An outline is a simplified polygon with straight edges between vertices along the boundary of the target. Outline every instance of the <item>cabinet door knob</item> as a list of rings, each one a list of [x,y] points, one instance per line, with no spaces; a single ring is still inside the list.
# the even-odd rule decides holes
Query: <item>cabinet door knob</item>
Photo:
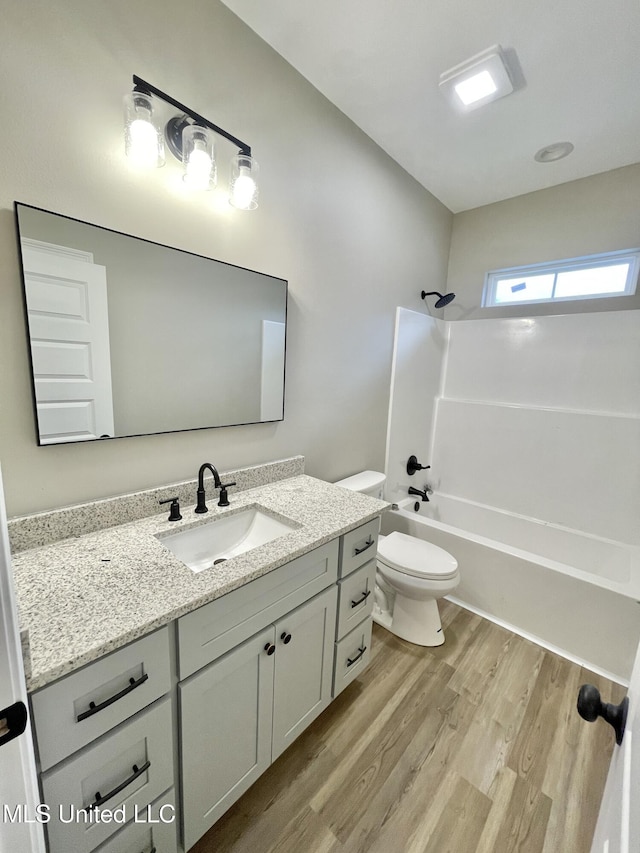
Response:
[[[275,645],[271,644],[272,643],[267,643],[264,648],[268,655],[273,655],[276,649]]]
[[[281,635],[280,639],[282,640],[284,644],[288,644],[291,640],[293,636],[285,631]]]

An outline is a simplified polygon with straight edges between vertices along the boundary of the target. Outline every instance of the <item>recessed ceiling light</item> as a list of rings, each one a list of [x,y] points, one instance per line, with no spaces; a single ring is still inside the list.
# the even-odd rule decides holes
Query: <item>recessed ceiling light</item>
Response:
[[[466,107],[494,93],[497,88],[495,83],[491,75],[487,70],[484,70],[459,83],[455,84],[454,88],[456,93]]]
[[[538,162],[543,163],[553,162],[561,159],[569,155],[574,149],[574,145],[569,142],[558,142],[544,147],[537,151],[533,158]]]
[[[495,45],[440,75],[439,86],[442,92],[448,96],[457,107],[465,109],[473,109],[509,94],[515,90],[501,45]]]

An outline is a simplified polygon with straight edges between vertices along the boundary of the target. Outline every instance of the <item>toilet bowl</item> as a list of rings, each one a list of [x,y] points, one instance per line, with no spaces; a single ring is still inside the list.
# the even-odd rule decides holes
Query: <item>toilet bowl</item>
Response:
[[[425,646],[438,646],[444,642],[444,633],[442,629],[437,600],[453,591],[460,581],[457,560],[444,549],[416,537],[398,532],[394,532],[386,536],[379,536],[376,563],[376,586],[373,613],[373,620],[394,634],[414,644]],[[382,473],[367,471],[337,482],[340,486],[376,497],[382,497],[385,478]]]
[[[403,533],[395,532],[379,538],[377,560],[376,582],[386,596],[386,608],[382,597],[377,597],[378,607],[374,606],[373,619],[398,636],[415,644],[427,646],[439,646],[445,641],[436,600],[454,591],[459,582],[458,564],[454,557],[444,550],[433,544]]]

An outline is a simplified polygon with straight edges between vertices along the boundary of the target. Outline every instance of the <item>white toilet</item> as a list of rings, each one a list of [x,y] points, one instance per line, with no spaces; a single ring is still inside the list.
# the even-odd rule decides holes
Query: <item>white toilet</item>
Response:
[[[379,537],[377,557],[376,586],[373,620],[394,634],[414,644],[425,646],[437,646],[445,642],[437,604],[437,599],[451,593],[459,584],[459,574],[457,560],[445,550],[416,537],[398,532]],[[379,472],[365,471],[337,482],[336,485],[375,497],[382,498],[385,476]]]

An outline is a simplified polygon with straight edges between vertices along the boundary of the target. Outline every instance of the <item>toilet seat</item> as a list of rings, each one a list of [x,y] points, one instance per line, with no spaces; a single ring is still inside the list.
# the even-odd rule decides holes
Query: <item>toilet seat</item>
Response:
[[[394,532],[379,539],[377,558],[381,564],[404,574],[419,578],[438,580],[445,580],[455,577],[458,571],[457,560],[445,550],[433,544],[409,535],[398,532]]]

